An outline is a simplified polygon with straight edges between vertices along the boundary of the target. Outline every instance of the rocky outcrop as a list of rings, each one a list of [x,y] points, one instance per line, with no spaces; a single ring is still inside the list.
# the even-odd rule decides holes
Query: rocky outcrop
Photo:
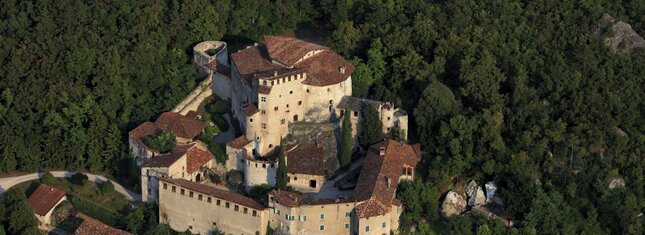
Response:
[[[476,188],[473,192],[468,201],[468,206],[477,206],[482,205],[486,203],[486,194],[485,196],[484,191],[481,186],[476,186]]]
[[[454,215],[458,215],[465,211],[466,209],[466,201],[463,196],[453,191],[449,191],[451,192],[448,192],[442,204],[441,211],[442,216],[446,218],[451,216]]]
[[[477,188],[477,184],[476,181],[472,180],[473,181],[470,181],[466,187],[466,195],[469,197],[471,197],[475,192]]]
[[[493,181],[489,181],[491,182],[488,182],[484,185],[486,193],[486,203],[489,203],[494,202],[494,198],[496,197],[497,186],[496,185]]]
[[[625,186],[625,182],[623,178],[621,177],[614,177],[610,179],[608,185],[609,189],[617,189],[624,188]]]
[[[645,47],[645,40],[632,29],[631,25],[613,18],[610,14],[604,14],[597,24],[593,34],[601,40],[607,46],[612,49],[612,51],[626,54],[630,54],[637,48]]]

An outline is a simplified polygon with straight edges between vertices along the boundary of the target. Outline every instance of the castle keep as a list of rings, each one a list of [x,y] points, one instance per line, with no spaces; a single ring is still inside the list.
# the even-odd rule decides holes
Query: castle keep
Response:
[[[394,194],[400,180],[411,180],[420,155],[419,146],[388,139],[367,148],[363,158],[345,173],[339,172],[338,149],[341,117],[349,114],[356,146],[356,136],[362,132],[361,124],[365,108],[375,108],[383,125],[383,133],[407,139],[408,114],[390,103],[352,97],[352,77],[355,67],[328,47],[289,37],[265,36],[263,42],[254,44],[229,55],[225,42],[211,41],[199,43],[194,48],[194,67],[207,79],[171,112],[164,113],[154,122],[146,122],[130,132],[130,146],[141,168],[141,183],[144,200],[159,203],[160,221],[179,231],[207,234],[218,229],[228,234],[264,234],[268,226],[287,234],[389,234],[398,230],[398,221],[404,207]],[[229,140],[225,146],[228,159],[224,164],[216,164],[208,146],[195,138],[207,127],[197,112],[200,103],[211,93],[231,104],[230,118],[239,122],[242,135]],[[260,202],[221,186],[202,182],[209,169],[216,168],[240,172],[245,190],[261,185],[275,186],[280,144],[284,149],[290,187],[299,192],[272,190],[264,200]],[[176,136],[177,146],[168,153],[161,153],[145,145],[142,139],[161,131],[172,131]],[[353,190],[340,190],[338,184],[346,174],[358,175]],[[210,86],[210,90],[204,90],[204,86]]]

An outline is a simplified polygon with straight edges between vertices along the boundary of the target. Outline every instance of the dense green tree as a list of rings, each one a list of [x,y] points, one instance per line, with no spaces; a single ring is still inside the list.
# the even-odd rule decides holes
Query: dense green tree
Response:
[[[330,35],[331,41],[331,46],[335,51],[345,55],[349,55],[356,47],[356,43],[360,40],[360,30],[354,27],[353,22],[349,21],[343,21],[339,26],[337,30],[333,32],[331,36]]]
[[[50,172],[45,172],[43,176],[40,180],[43,184],[50,185],[51,185],[55,184],[57,180],[56,179]]]
[[[369,146],[376,143],[381,142],[384,138],[383,129],[383,125],[380,118],[377,109],[370,105],[365,105],[362,109],[361,116],[362,114],[361,127],[361,132],[359,138],[359,142],[364,146]]]
[[[354,141],[352,134],[353,130],[352,125],[350,119],[350,112],[345,112],[342,119],[341,130],[341,136],[340,159],[340,164],[343,169],[347,169],[350,166],[353,149],[353,145]]]
[[[281,139],[281,142],[279,148],[279,153],[278,168],[276,172],[276,183],[275,188],[282,190],[286,190],[287,189],[288,181],[288,177],[287,173],[288,171],[285,158],[284,150],[284,146]]]
[[[13,188],[6,191],[4,195],[4,203],[6,210],[5,214],[9,216],[6,219],[7,227],[7,231],[11,234],[17,234],[28,233],[38,225],[38,221],[34,215],[34,211],[29,204],[26,197],[24,193],[18,189]]]
[[[174,148],[176,144],[176,138],[174,133],[170,131],[163,131],[159,133],[154,135],[142,137],[144,138],[142,139],[145,145],[149,147],[158,151],[162,153],[164,153],[168,152]]]

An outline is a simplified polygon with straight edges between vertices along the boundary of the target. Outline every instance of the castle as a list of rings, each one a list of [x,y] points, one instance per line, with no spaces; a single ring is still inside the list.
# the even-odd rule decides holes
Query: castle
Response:
[[[172,111],[180,113],[164,113],[157,121],[145,123],[130,132],[130,146],[141,167],[143,200],[159,203],[160,221],[169,224],[174,230],[206,234],[216,227],[226,233],[263,234],[268,226],[289,234],[387,234],[398,229],[398,219],[404,207],[395,197],[398,181],[412,179],[414,170],[420,157],[419,147],[387,139],[368,148],[354,189],[348,197],[322,196],[322,188],[334,188],[337,179],[333,179],[339,167],[337,158],[339,119],[350,114],[354,138],[362,131],[360,125],[365,108],[373,108],[378,111],[384,133],[398,132],[398,136],[406,138],[408,118],[406,112],[389,103],[352,97],[352,85],[351,76],[355,69],[350,63],[329,48],[290,37],[264,36],[264,43],[257,43],[232,54],[229,59],[226,43],[217,41],[202,42],[194,47],[194,64],[212,88],[208,91],[231,103],[231,118],[237,119],[243,134],[225,144],[228,158],[224,166],[227,170],[236,170],[243,173],[244,184],[247,190],[258,185],[275,185],[278,146],[283,145],[288,168],[289,186],[305,194],[282,191],[271,191],[266,201],[262,203],[236,193],[201,183],[204,179],[204,170],[214,166],[213,155],[195,138],[205,127],[194,122],[199,118],[193,101],[186,101]],[[178,146],[168,154],[158,153],[146,146],[140,139],[161,130],[176,131]],[[205,92],[193,92],[187,100],[191,100]]]

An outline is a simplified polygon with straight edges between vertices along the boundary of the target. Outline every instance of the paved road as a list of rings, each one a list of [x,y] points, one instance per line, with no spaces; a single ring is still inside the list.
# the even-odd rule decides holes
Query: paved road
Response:
[[[0,178],[0,194],[2,194],[8,189],[16,185],[27,181],[39,179],[46,173],[41,172],[12,177]],[[126,199],[137,202],[141,201],[141,195],[131,191],[125,188],[121,185],[116,182],[112,181],[113,184],[116,191],[124,195]],[[76,174],[75,172],[65,171],[53,171],[51,172],[54,177],[61,178],[61,177],[68,178]],[[103,176],[91,174],[85,174],[88,176],[88,180],[97,183],[102,183],[107,181],[108,179]]]

